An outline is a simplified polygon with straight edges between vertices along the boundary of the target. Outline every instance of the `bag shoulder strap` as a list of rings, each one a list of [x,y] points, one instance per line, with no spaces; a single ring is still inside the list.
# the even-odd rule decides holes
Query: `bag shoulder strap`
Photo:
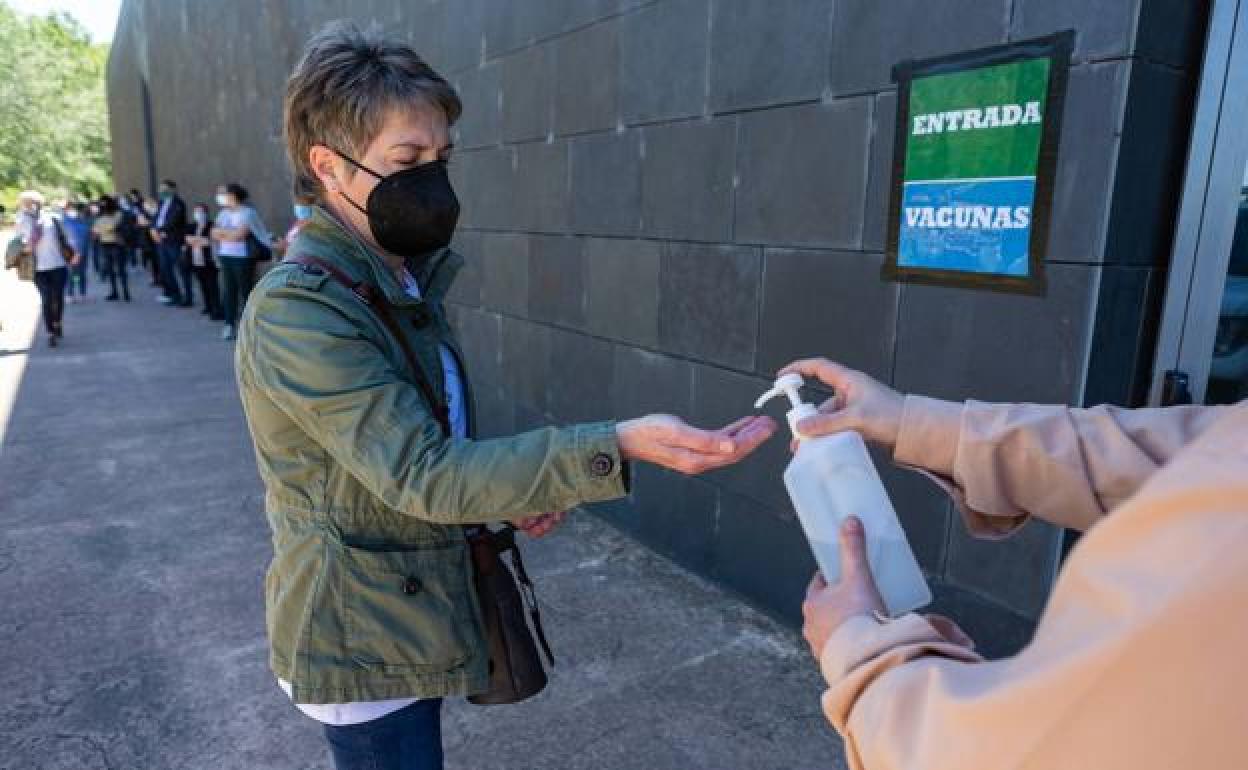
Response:
[[[322,269],[336,281],[348,289],[374,313],[398,343],[423,395],[439,424],[445,438],[451,434],[449,407],[436,396],[436,390],[432,387],[400,327],[389,302],[381,291],[367,282],[355,280],[339,267],[326,260],[304,254],[286,256],[285,262]]]

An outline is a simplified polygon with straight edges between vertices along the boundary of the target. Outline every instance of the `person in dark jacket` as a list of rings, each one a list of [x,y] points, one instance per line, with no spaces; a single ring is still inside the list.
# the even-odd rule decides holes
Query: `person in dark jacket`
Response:
[[[161,275],[165,294],[162,302],[174,306],[189,307],[193,306],[190,265],[181,262],[187,224],[187,212],[186,205],[176,192],[176,184],[168,178],[161,182],[159,190],[159,206],[150,230],[159,254]]]
[[[186,238],[188,256],[191,268],[200,286],[204,305],[202,313],[209,316],[211,320],[219,321],[224,319],[221,303],[218,279],[218,269],[212,249],[210,234],[212,227],[208,206],[201,202],[195,204],[191,221],[188,226]]]

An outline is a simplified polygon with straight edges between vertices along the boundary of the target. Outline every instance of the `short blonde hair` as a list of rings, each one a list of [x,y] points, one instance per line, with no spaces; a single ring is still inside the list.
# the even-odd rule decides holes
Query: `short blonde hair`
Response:
[[[283,115],[285,141],[294,181],[294,196],[321,201],[322,185],[310,165],[309,152],[317,144],[358,157],[380,132],[390,109],[423,103],[440,108],[451,125],[459,118],[463,106],[453,87],[404,42],[384,37],[375,26],[366,31],[349,22],[331,22],[310,40],[287,82]]]

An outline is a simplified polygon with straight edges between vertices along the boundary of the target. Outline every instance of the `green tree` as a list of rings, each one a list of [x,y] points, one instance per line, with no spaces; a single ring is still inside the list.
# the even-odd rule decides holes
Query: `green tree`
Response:
[[[0,99],[0,195],[8,204],[17,190],[31,187],[50,193],[93,196],[111,189],[111,159],[104,78],[109,46],[93,44],[84,28],[67,14],[50,14],[43,17],[20,15],[4,0],[0,0]]]

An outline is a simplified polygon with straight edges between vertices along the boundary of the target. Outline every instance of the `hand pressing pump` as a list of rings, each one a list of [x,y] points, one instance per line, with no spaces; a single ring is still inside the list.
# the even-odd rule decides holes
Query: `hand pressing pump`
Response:
[[[863,522],[870,567],[880,593],[891,615],[898,616],[930,603],[932,596],[876,469],[859,434],[851,430],[815,438],[803,436],[796,427],[801,421],[818,414],[816,407],[801,400],[800,390],[804,383],[800,374],[790,373],[777,379],[772,389],[762,395],[754,406],[759,409],[772,398],[786,394],[792,406],[787,416],[789,426],[799,445],[783,476],[785,485],[825,580],[832,584],[840,579],[839,529],[844,519],[853,514]]]

